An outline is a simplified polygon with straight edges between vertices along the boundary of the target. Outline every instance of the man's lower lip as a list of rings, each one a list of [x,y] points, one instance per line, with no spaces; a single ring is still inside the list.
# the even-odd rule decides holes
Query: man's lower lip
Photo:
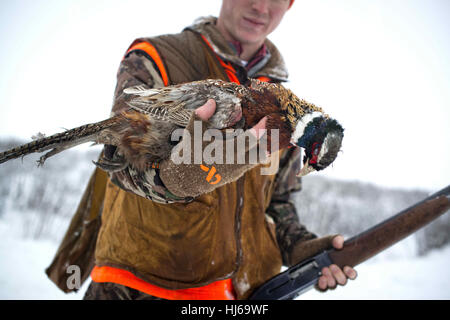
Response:
[[[243,18],[244,21],[251,24],[255,26],[264,26],[264,24],[262,23],[256,22],[252,20],[246,19],[248,18]]]

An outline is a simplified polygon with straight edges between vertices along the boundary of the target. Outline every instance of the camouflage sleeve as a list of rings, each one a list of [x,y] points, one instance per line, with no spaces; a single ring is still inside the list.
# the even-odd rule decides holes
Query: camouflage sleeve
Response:
[[[276,227],[276,231],[277,239],[283,259],[284,265],[289,265],[290,255],[296,243],[317,238],[317,236],[309,231],[300,223],[294,203],[290,198],[292,192],[296,192],[301,190],[301,179],[295,175],[300,170],[301,160],[301,149],[297,148],[290,148],[281,155],[279,170],[276,177],[274,190],[271,201],[266,213],[274,220]]]
[[[145,86],[149,88],[158,88],[164,86],[163,81],[152,60],[146,54],[139,51],[132,51],[126,55],[120,64],[117,74],[117,82],[114,94],[114,100],[112,109],[112,113],[116,114],[121,111],[129,108],[126,102],[128,95],[123,93],[124,89],[134,86],[139,85]]]
[[[164,86],[160,75],[151,58],[145,54],[138,51],[133,51],[124,57],[120,65],[117,75],[117,83],[114,95],[114,101],[112,110],[112,114],[116,114],[123,110],[128,108],[127,101],[128,95],[123,94],[124,89],[136,85],[142,85],[150,88]],[[108,173],[111,181],[119,187],[123,189],[156,202],[164,203],[183,202],[189,202],[193,198],[180,198],[170,193],[164,185],[159,177],[159,172],[158,168],[149,168],[145,171],[139,171],[129,166],[122,170]],[[103,154],[107,161],[119,163],[123,160],[116,150],[114,146],[105,146]]]

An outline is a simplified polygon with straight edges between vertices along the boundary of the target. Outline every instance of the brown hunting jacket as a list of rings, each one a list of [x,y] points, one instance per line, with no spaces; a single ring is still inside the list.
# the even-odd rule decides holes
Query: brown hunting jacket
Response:
[[[294,204],[290,200],[290,194],[301,189],[300,180],[295,175],[300,165],[300,151],[293,148],[281,153],[279,170],[276,175],[260,175],[260,165],[249,171],[240,179],[195,198],[180,198],[170,193],[159,178],[159,169],[149,169],[144,172],[139,172],[130,167],[110,175],[107,181],[93,177],[77,213],[98,227],[98,212],[101,212],[101,225],[95,246],[91,240],[83,240],[78,250],[95,247],[95,264],[99,266],[112,266],[127,270],[145,281],[164,288],[179,289],[203,286],[221,279],[232,278],[238,300],[247,298],[255,288],[279,272],[282,264],[291,265],[291,254],[294,244],[317,238],[300,224]],[[267,54],[248,71],[234,49],[221,35],[215,26],[215,18],[210,17],[199,20],[179,34],[137,39],[133,44],[147,42],[154,46],[162,59],[168,77],[169,85],[211,78],[229,80],[217,57],[232,64],[240,81],[244,81],[249,77],[268,77],[275,82],[287,81],[287,74],[282,57],[270,40],[266,41]],[[125,56],[120,65],[113,109],[113,114],[127,107],[123,89],[139,84],[151,87],[162,87],[164,83],[160,68],[143,50],[130,50]],[[56,278],[61,265],[69,263],[67,255],[56,259],[46,272],[61,288],[62,280]],[[92,260],[83,259],[85,266],[84,279],[92,266]],[[101,196],[92,194],[96,187],[102,190]],[[74,243],[67,234],[65,241]],[[202,39],[202,35],[207,39],[211,47]],[[64,251],[64,242],[58,253]],[[82,253],[76,252],[77,260]],[[96,176],[105,176],[97,172]],[[112,157],[111,151],[105,150]]]

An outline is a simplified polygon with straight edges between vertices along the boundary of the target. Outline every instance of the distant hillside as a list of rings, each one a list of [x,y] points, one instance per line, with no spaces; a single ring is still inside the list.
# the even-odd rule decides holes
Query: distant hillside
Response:
[[[11,227],[16,229],[25,237],[38,238],[48,238],[57,241],[63,236],[71,217],[77,206],[94,166],[91,160],[96,160],[101,148],[96,146],[88,151],[72,150],[66,151],[49,159],[43,167],[36,167],[37,154],[5,163],[0,165],[0,219],[6,219],[11,222]],[[355,181],[343,181],[326,178],[326,172],[313,174],[303,179],[303,190],[293,195],[301,221],[311,230],[320,235],[339,233],[349,236],[356,234],[426,197],[429,193],[422,190],[412,190],[390,189]],[[438,248],[450,242],[450,215],[446,214],[426,228],[415,234],[418,254],[422,254],[433,248]],[[10,140],[0,142],[0,150],[19,145],[24,141]]]
[[[89,178],[94,169],[92,160],[97,160],[100,150],[98,146],[88,151],[68,150],[51,158],[41,167],[37,167],[38,154],[32,154],[20,159],[15,159],[0,165],[0,219],[10,219],[13,227],[25,237],[40,238],[49,238],[57,241],[63,236],[72,215],[76,208]],[[24,143],[24,141],[10,140],[0,142],[0,151]]]
[[[356,181],[341,181],[327,178],[325,172],[312,174],[303,178],[303,190],[293,195],[301,222],[320,235],[340,233],[349,237],[359,233],[425,198],[438,190],[427,191],[423,190],[407,190],[381,187],[373,184]],[[440,247],[450,242],[450,216],[448,212],[415,234],[418,254],[424,254],[430,249]]]

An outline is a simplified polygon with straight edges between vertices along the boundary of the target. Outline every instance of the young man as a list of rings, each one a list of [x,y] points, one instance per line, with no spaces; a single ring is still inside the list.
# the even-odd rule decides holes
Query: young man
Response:
[[[167,177],[171,174],[156,167],[141,172],[131,167],[110,174],[104,193],[102,219],[95,250],[95,266],[91,274],[92,282],[86,293],[86,299],[246,299],[260,285],[279,272],[282,264],[289,266],[326,247],[342,248],[343,236],[318,238],[299,223],[295,207],[289,199],[291,192],[300,190],[300,180],[295,177],[300,165],[300,151],[293,148],[282,152],[277,175],[260,175],[260,166],[246,172],[243,177],[197,197],[180,197],[170,192],[169,183],[183,183],[182,177]],[[120,65],[113,109],[114,114],[127,107],[124,89],[133,86],[159,87],[210,78],[243,83],[250,77],[273,82],[287,81],[287,73],[281,54],[266,37],[277,27],[294,0],[223,0],[219,18],[202,18],[179,34],[134,40]],[[324,270],[317,286],[322,290],[345,284],[348,278],[356,278],[353,268],[340,268],[333,266]],[[215,102],[210,100],[196,111],[197,117],[205,121],[214,112]],[[121,159],[114,148],[107,146],[103,155],[110,161]]]

